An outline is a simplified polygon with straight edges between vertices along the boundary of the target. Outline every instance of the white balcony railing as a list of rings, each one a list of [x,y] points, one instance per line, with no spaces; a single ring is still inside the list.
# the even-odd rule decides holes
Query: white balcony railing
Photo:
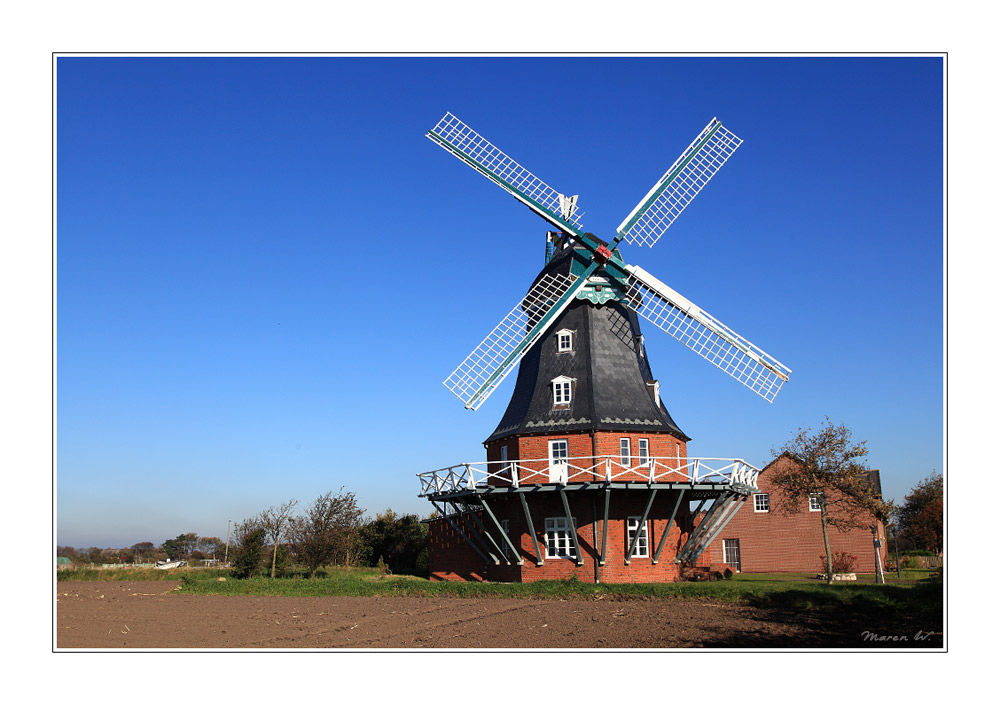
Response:
[[[653,457],[641,463],[634,456],[631,460],[616,456],[589,456],[563,459],[564,462],[551,462],[548,458],[516,461],[487,461],[464,463],[436,470],[417,474],[421,484],[421,496],[425,496],[486,487],[518,487],[525,484],[565,484],[587,482],[616,482],[713,484],[742,485],[757,489],[757,477],[760,470],[741,459],[721,458],[699,458]]]

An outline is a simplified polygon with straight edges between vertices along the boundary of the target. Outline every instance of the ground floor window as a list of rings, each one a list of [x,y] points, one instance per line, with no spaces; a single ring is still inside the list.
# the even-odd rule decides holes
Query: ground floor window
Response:
[[[632,557],[644,558],[649,557],[649,553],[646,526],[642,526],[636,547]],[[639,528],[641,517],[634,516],[628,518],[627,542],[626,551],[632,545],[636,532]]]
[[[723,542],[724,563],[735,569],[736,571],[740,571],[740,552],[739,539],[724,539]]]
[[[566,517],[550,517],[545,519],[545,558],[576,558],[573,542],[567,522]],[[574,526],[577,520],[574,518]]]

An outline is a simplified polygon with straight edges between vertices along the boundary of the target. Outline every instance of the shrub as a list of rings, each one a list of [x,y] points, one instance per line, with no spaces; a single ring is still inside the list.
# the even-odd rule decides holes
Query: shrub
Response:
[[[245,579],[262,574],[264,566],[265,538],[265,530],[261,528],[252,528],[241,536],[239,545],[233,550],[231,556],[232,574],[234,578]]]
[[[832,569],[834,573],[853,573],[857,562],[857,557],[842,551],[834,551],[831,557],[832,561]],[[825,573],[827,565],[825,555],[820,556],[821,563],[820,572]]]

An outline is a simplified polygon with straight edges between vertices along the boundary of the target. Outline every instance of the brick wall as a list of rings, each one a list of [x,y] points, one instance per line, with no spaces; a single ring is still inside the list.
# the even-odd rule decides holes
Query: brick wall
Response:
[[[633,557],[627,566],[627,517],[641,517],[650,493],[641,487],[628,490],[611,490],[605,566],[598,565],[604,527],[604,490],[568,490],[567,495],[571,512],[576,520],[583,565],[570,558],[545,557],[545,518],[550,517],[565,517],[565,512],[559,493],[555,491],[540,491],[527,494],[527,499],[539,551],[545,560],[542,566],[536,564],[537,556],[519,498],[513,494],[495,494],[485,499],[499,521],[506,519],[509,523],[511,537],[524,564],[516,566],[516,556],[511,554],[512,565],[487,563],[484,567],[482,560],[445,520],[438,520],[430,523],[431,542],[430,561],[432,580],[483,580],[526,582],[569,578],[574,575],[583,582],[671,582],[680,579],[679,565],[672,563],[677,551],[687,538],[690,527],[689,504],[683,501],[659,559],[654,566],[652,559],[676,500],[676,493],[662,490],[657,493],[646,523],[648,539],[647,557]],[[491,525],[490,517],[479,514],[484,524]],[[482,542],[488,541],[477,531]]]
[[[725,539],[739,539],[741,572],[819,572],[825,556],[819,511],[809,511],[808,500],[803,500],[800,513],[785,515],[781,509],[780,496],[770,479],[783,464],[792,461],[782,456],[767,467],[758,478],[759,492],[769,494],[770,512],[755,512],[754,497],[749,498],[744,506],[713,542],[709,549],[712,563],[722,563],[724,559],[723,547]],[[864,528],[844,532],[828,526],[828,533],[831,551],[845,551],[857,557],[856,572],[875,573],[875,552],[871,530]],[[877,527],[882,544],[881,552],[883,570],[888,554],[884,526],[879,523]]]
[[[429,556],[430,580],[473,581],[481,581],[485,579],[486,570],[484,561],[469,544],[444,517],[429,522]],[[467,535],[471,533],[468,522],[456,521]]]
[[[639,440],[646,439],[649,443],[649,456],[654,457],[687,457],[686,443],[669,434],[607,431],[512,436],[489,443],[487,447],[487,461],[500,462],[502,455],[501,447],[507,446],[507,461],[521,461],[527,472],[521,472],[520,484],[549,483],[548,470],[549,442],[555,440],[566,440],[571,464],[579,466],[586,463],[576,463],[571,458],[589,458],[595,456],[619,456],[621,438],[629,438],[633,465],[638,466]],[[620,475],[622,468],[614,467],[615,481],[640,481],[648,477],[648,469]],[[604,480],[604,468],[599,468],[586,477],[573,477],[574,482],[587,479]],[[500,465],[491,466],[491,471],[497,471]],[[537,462],[524,462],[538,459],[542,459]]]

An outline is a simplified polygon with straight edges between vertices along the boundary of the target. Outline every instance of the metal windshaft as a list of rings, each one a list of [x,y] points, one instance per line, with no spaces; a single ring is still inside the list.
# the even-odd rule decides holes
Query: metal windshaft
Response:
[[[771,403],[783,384],[788,381],[791,370],[641,268],[628,265],[624,268],[630,273],[627,301],[640,315],[731,376]]]

